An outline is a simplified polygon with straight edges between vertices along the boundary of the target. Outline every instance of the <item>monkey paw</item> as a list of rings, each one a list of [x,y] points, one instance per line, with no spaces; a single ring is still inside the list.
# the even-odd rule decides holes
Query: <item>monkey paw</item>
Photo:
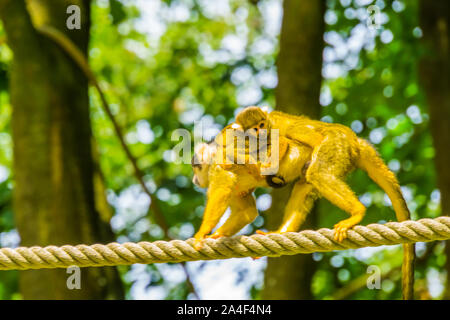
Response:
[[[203,241],[206,237],[206,235],[202,235],[196,234],[194,237],[194,246],[193,244],[194,249],[199,250],[201,249],[203,245]]]
[[[262,235],[266,235],[272,232],[268,232],[260,230],[256,230],[255,233],[258,234]]]
[[[282,232],[274,231],[270,231],[256,230],[255,233],[262,235],[276,234],[280,234]]]
[[[282,234],[286,232],[290,232],[288,231],[282,231],[278,230],[274,231],[267,231],[257,230],[254,232],[261,235],[278,234]]]
[[[226,235],[219,233],[215,232],[215,233],[209,236],[207,236],[207,238],[216,239],[226,236]]]
[[[202,239],[195,239],[194,244],[193,246],[195,250],[199,250],[201,249],[203,245],[202,241],[204,240]]]
[[[338,223],[334,226],[334,240],[341,242],[345,239],[347,238],[347,231],[353,227],[354,225],[344,220]]]

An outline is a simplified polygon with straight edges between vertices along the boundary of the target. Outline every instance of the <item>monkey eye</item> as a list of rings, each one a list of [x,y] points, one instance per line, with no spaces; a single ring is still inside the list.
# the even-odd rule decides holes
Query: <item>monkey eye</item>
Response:
[[[254,131],[258,131],[258,128],[256,127],[253,128]]]
[[[263,128],[264,126],[264,122],[262,122],[261,124],[260,122],[259,128]]]

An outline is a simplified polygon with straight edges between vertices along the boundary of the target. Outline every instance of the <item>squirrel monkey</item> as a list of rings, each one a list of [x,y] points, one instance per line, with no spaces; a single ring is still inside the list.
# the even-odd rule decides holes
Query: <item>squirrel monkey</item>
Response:
[[[278,129],[280,137],[285,137],[294,141],[306,144],[313,149],[310,163],[306,170],[305,177],[308,186],[299,191],[300,196],[304,197],[303,193],[315,191],[341,209],[350,214],[350,218],[341,221],[335,225],[335,239],[341,241],[346,238],[347,231],[360,222],[364,216],[366,209],[343,179],[353,168],[360,168],[367,172],[370,178],[384,190],[391,200],[398,222],[410,219],[410,213],[404,199],[398,182],[393,172],[389,170],[372,145],[364,139],[360,138],[349,128],[343,125],[327,123],[315,120],[302,116],[296,116],[274,111],[269,113],[257,107],[247,107],[236,116],[236,122],[246,131],[252,132],[257,136],[261,129],[265,129],[264,134],[271,135],[271,129]],[[414,244],[404,244],[403,282],[403,297],[408,300],[413,298],[412,286],[414,279]],[[283,176],[279,179],[289,180],[289,177]],[[292,197],[296,196],[293,191]]]
[[[218,223],[228,207],[232,210],[228,220],[209,237],[215,238],[233,235],[256,218],[257,212],[255,200],[252,194],[256,187],[268,187],[267,178],[261,174],[260,163],[252,164],[247,157],[245,164],[224,164],[223,159],[217,156],[219,149],[225,146],[214,141],[208,144],[201,144],[196,148],[192,163],[194,174],[193,183],[202,188],[207,188],[207,200],[202,223],[199,230],[194,237],[199,245]],[[280,140],[280,155],[279,172],[289,173],[287,182],[291,182],[300,178],[296,184],[296,188],[305,182],[301,178],[302,171],[297,168],[304,167],[311,157],[311,148],[303,144]],[[292,224],[300,225],[303,216],[306,216],[307,210],[303,210],[303,205],[300,199],[291,197],[285,210],[293,210],[286,214],[280,230],[291,229]],[[292,168],[296,168],[297,175],[291,173]],[[228,126],[222,132],[232,127]]]

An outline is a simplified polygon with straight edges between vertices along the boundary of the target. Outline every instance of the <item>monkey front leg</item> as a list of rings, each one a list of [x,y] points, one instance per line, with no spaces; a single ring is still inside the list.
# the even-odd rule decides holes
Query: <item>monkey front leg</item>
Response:
[[[235,234],[248,224],[252,222],[256,218],[257,214],[256,204],[253,195],[250,193],[242,197],[240,196],[233,196],[230,200],[230,206],[231,212],[230,216],[226,221],[211,237],[214,238],[218,238],[224,236],[231,236]]]
[[[291,195],[286,206],[284,215],[283,220],[280,226],[274,233],[294,232],[298,230],[305,220],[308,214],[311,210],[318,196],[312,185],[305,182],[305,180],[299,180],[294,186],[292,190]],[[257,233],[266,234],[261,231],[257,231]]]
[[[312,185],[307,183],[303,179],[295,184],[288,202],[286,207],[282,223],[276,232],[278,233],[289,232],[294,232],[298,231],[301,226],[304,222],[308,214],[311,210],[317,197],[317,195]]]
[[[210,183],[207,194],[207,201],[201,226],[199,230],[194,237],[196,240],[196,246],[199,246],[202,239],[204,239],[206,235],[210,233],[217,224],[229,205],[230,198],[236,182],[236,178],[234,174],[217,166],[212,172],[210,176]]]

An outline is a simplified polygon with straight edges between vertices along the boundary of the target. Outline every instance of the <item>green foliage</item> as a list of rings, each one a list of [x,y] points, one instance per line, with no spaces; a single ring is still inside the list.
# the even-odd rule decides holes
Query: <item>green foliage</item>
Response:
[[[110,7],[110,11],[112,18],[112,24],[117,25],[126,19],[126,13],[124,9],[124,6],[121,2],[117,0],[110,0],[109,3]]]

